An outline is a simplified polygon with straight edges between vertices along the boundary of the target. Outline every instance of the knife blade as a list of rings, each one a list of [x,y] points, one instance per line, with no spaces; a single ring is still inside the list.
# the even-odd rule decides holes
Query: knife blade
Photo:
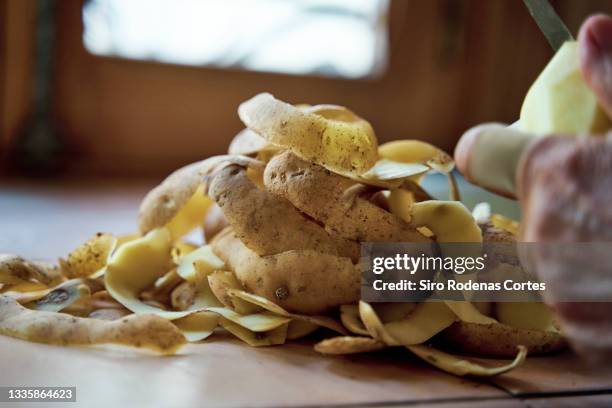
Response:
[[[549,43],[555,52],[567,41],[572,41],[574,38],[568,29],[549,2],[548,0],[523,0],[531,15]]]

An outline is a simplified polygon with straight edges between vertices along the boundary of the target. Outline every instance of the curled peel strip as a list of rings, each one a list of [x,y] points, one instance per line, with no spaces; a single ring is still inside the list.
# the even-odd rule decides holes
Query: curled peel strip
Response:
[[[330,170],[343,175],[360,175],[374,165],[378,157],[376,137],[370,124],[346,108],[333,105],[319,105],[301,109],[277,99],[268,93],[261,93],[239,105],[238,113],[244,124],[271,143],[288,149],[303,159],[319,164]]]

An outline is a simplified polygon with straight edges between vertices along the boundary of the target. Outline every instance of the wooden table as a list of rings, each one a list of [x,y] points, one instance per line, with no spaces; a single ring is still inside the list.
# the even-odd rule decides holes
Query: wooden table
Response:
[[[336,406],[363,407],[367,406],[484,407],[492,406],[511,407],[612,406],[612,371],[587,367],[580,358],[570,353],[544,358],[529,358],[524,366],[508,374],[485,381],[457,378],[431,368],[401,350],[346,357],[324,357],[315,353],[308,341],[293,343],[280,347],[250,348],[222,333],[205,342],[187,346],[176,356],[162,358],[143,352],[114,347],[66,348],[29,343],[0,336],[0,386],[76,386],[78,403],[65,406],[164,406],[177,407],[200,406]],[[125,233],[135,230],[138,201],[156,181],[120,182],[98,180],[89,182],[73,181],[52,182],[8,181],[0,183],[0,252],[12,252],[37,259],[54,259],[65,254],[97,231]]]

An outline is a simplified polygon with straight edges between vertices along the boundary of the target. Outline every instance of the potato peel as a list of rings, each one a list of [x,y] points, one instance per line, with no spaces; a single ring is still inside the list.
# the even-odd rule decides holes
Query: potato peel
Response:
[[[566,343],[560,333],[555,331],[543,331],[518,328],[499,323],[487,324],[481,324],[462,322],[457,322],[442,333],[441,339],[455,350],[489,357],[493,356],[504,357],[511,357],[519,344],[525,346],[530,354],[546,354],[561,350],[565,347]]]
[[[189,282],[196,283],[204,279],[215,270],[223,269],[224,265],[223,261],[215,255],[210,246],[206,245],[199,248],[181,257],[177,267],[177,274],[187,281]]]
[[[346,331],[338,321],[328,316],[310,315],[305,315],[288,312],[281,307],[263,297],[241,290],[229,289],[229,295],[258,306],[275,314],[291,318],[295,321],[297,320],[314,325],[327,328],[341,334],[347,334]]]
[[[314,347],[315,351],[323,354],[332,355],[341,355],[361,353],[371,352],[381,350],[385,348],[385,344],[372,338],[366,337],[340,336],[342,337],[336,337],[324,340],[318,343]]]
[[[384,324],[384,329],[388,334],[400,344],[405,346],[410,345],[421,344],[427,341],[453,324],[457,318],[454,315],[443,302],[425,302],[419,304],[409,315],[402,319],[394,321]]]
[[[370,124],[346,108],[330,105],[320,105],[302,109],[276,99],[270,93],[261,93],[242,103],[238,109],[238,114],[245,125],[271,143],[289,149],[301,158],[318,164],[339,174],[352,175],[362,174],[375,164],[378,155],[376,138]]]
[[[398,140],[385,143],[378,147],[379,156],[383,159],[400,163],[409,164],[425,164],[430,168],[443,173],[450,173],[454,168],[454,161],[449,155],[440,149],[426,142],[418,140]]]
[[[9,297],[0,295],[0,333],[12,337],[34,342],[66,346],[73,345],[90,345],[111,343],[136,347],[146,348],[161,354],[173,354],[187,342],[181,333],[171,322],[154,315],[131,315],[119,320],[109,321],[76,317],[65,314],[42,311],[35,311],[27,309]]]
[[[112,252],[117,245],[117,239],[110,234],[99,233],[78,247],[68,255],[66,259],[60,259],[59,262],[62,273],[69,278],[85,278],[93,275],[104,267],[108,261]]]
[[[106,267],[105,280],[106,289],[111,296],[128,309],[138,314],[150,313],[172,320],[182,318],[194,312],[201,311],[210,306],[218,306],[218,302],[208,287],[207,283],[198,287],[197,295],[189,310],[181,311],[168,311],[148,304],[139,299],[140,293],[155,283],[157,279],[169,271],[173,263],[171,258],[172,238],[169,232],[164,228],[151,231],[143,237],[129,242],[122,246],[114,253]]]
[[[509,371],[523,364],[527,355],[527,349],[523,346],[518,346],[516,356],[512,362],[508,364],[496,367],[488,367],[472,361],[454,356],[431,347],[420,345],[406,346],[410,351],[428,363],[448,373],[460,376],[490,377],[499,375]]]
[[[209,312],[197,312],[179,319],[173,320],[172,322],[182,333],[188,342],[198,342],[207,338],[213,334],[214,330],[218,325],[219,316],[215,313]]]
[[[5,285],[13,285],[26,283],[33,280],[41,283],[45,285],[49,285],[62,278],[59,272],[56,268],[50,268],[40,263],[27,261],[19,256],[11,254],[0,254],[0,284]]]
[[[91,291],[83,279],[74,279],[65,282],[62,284],[52,289],[43,297],[25,306],[31,309],[36,310],[52,312],[59,312],[81,299],[91,295]]]
[[[342,305],[340,308],[340,316],[342,324],[352,333],[364,336],[369,336],[369,332],[363,324],[359,316],[359,309],[357,305],[354,305]]]
[[[167,177],[163,182],[148,193],[141,203],[139,211],[139,228],[141,233],[147,233],[154,229],[164,227],[168,225],[173,239],[177,240],[187,233],[201,224],[212,203],[210,199],[203,195],[205,178],[219,166],[226,162],[256,164],[257,160],[245,156],[222,155],[211,157],[205,160],[191,164],[177,170]]]
[[[287,331],[288,325],[286,324],[279,327],[273,330],[255,333],[223,317],[219,318],[219,325],[244,342],[253,347],[258,347],[278,345],[284,344],[287,338]]]

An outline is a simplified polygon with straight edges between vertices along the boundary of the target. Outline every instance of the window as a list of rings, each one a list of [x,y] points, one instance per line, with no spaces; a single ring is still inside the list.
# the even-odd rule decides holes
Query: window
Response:
[[[386,66],[388,0],[138,0],[88,0],[83,10],[84,32],[83,36],[86,49],[93,54],[134,59],[154,60],[167,63],[241,69],[302,75],[306,74],[334,77],[361,78],[380,74]]]

